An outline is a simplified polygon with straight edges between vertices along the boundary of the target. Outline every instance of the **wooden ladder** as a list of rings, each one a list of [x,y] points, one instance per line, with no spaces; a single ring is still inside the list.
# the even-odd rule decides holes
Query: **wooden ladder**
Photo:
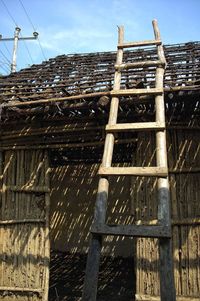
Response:
[[[173,263],[171,240],[171,228],[170,205],[167,157],[166,145],[165,114],[163,81],[166,62],[157,21],[153,20],[153,26],[155,39],[146,41],[136,42],[124,43],[124,31],[123,27],[119,27],[118,38],[118,45],[117,58],[115,67],[114,86],[111,92],[112,97],[110,109],[108,125],[106,127],[106,136],[102,164],[99,170],[100,178],[98,188],[98,192],[95,206],[94,221],[91,229],[92,237],[88,254],[85,279],[82,298],[83,301],[95,301],[97,292],[98,275],[103,235],[109,235],[159,238],[160,276],[160,287],[161,301],[176,301],[176,296],[174,284]],[[108,177],[114,175],[141,176],[158,177],[158,225],[106,225],[106,214],[109,184]],[[153,129],[156,133],[156,158],[157,166],[151,167],[111,167],[115,139],[115,132],[136,131],[144,131]],[[117,123],[119,100],[119,96],[129,96],[132,95],[155,95],[156,122],[129,123]],[[121,75],[121,70],[137,67],[143,67],[145,66],[156,66],[155,83],[155,88],[137,89],[128,89],[124,90],[120,89]],[[123,49],[127,48],[143,46],[148,46],[150,45],[156,45],[157,49],[158,60],[129,63],[123,63]]]

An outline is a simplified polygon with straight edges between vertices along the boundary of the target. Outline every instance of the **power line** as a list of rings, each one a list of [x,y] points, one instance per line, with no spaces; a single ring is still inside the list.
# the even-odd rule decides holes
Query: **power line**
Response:
[[[19,0],[19,2],[21,5],[26,15],[28,20],[32,27],[35,32],[36,32],[36,29],[26,9],[24,5],[23,4],[22,0]],[[45,57],[44,51],[41,44],[39,37],[38,36],[37,40],[42,54],[45,60],[47,60],[46,55]]]
[[[9,60],[5,55],[1,49],[0,52],[5,59],[9,64],[11,64],[11,60],[10,62]]]
[[[27,11],[24,6],[21,0],[19,0],[20,3],[27,17],[27,18],[29,21],[34,31],[36,31],[35,27],[34,26],[32,21],[31,20],[30,16],[29,16]]]
[[[11,60],[12,55],[5,42],[3,42],[3,44],[8,53],[10,57]]]
[[[38,43],[41,50],[43,56],[46,61],[47,59],[45,55],[39,38],[38,36]]]
[[[1,0],[2,3],[8,14],[12,20],[13,22],[16,26],[16,28],[17,26],[18,28],[17,23],[15,19],[12,15],[10,11],[4,1],[5,0]],[[25,37],[24,39],[20,33],[21,37],[20,39],[22,39],[27,52],[29,56],[32,63],[33,64],[34,64],[33,59],[31,55],[30,51],[27,44],[26,45]],[[21,1],[20,2],[21,4],[24,10],[25,10],[25,9]],[[36,39],[36,34],[35,36],[33,32],[33,34]]]
[[[8,72],[6,68],[0,65],[0,68],[4,70],[4,72],[8,73],[6,72]]]
[[[1,1],[5,8],[8,14],[14,23],[16,27],[17,26],[18,26],[16,21],[13,17],[8,8],[3,0],[1,0]]]
[[[5,65],[5,67],[9,69],[8,66],[11,67],[9,66],[11,65],[6,62],[2,60],[0,60],[0,65],[2,65],[0,66]]]
[[[32,63],[33,65],[34,63],[34,62],[29,49],[27,44],[25,40],[23,40],[23,42],[28,54]],[[22,38],[24,37],[22,36],[20,32],[21,39]]]
[[[19,37],[21,29],[18,27],[15,28],[14,37],[12,38],[2,38],[2,35],[0,38],[0,42],[9,41],[13,41],[13,50],[12,59],[11,68],[11,72],[15,72],[16,70],[16,61],[17,53],[18,41],[21,40],[25,41],[26,40],[33,40],[37,39],[38,34],[35,32],[34,32],[32,37]],[[26,44],[25,45],[25,46],[32,61],[33,63],[33,60],[29,50]]]
[[[0,68],[3,69],[6,73],[10,73],[10,71],[8,67],[1,64],[0,63]]]

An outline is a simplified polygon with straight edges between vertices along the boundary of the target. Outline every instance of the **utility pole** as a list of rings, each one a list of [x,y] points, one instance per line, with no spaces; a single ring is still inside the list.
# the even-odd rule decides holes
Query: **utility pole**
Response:
[[[21,40],[33,40],[37,39],[38,35],[38,33],[37,32],[33,32],[33,36],[31,37],[19,37],[19,34],[21,30],[18,26],[17,28],[16,26],[14,34],[14,38],[2,38],[2,35],[0,35],[0,42],[3,41],[12,41],[14,42],[13,45],[12,64],[11,62],[11,73],[16,72],[16,63],[17,55],[18,41]]]

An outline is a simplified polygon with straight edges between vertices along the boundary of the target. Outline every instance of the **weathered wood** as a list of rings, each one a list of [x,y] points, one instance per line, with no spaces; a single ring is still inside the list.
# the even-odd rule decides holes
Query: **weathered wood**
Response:
[[[6,286],[4,287],[0,287],[0,291],[4,291],[7,292],[11,291],[12,292],[25,292],[36,293],[41,294],[42,292],[42,290],[38,288],[38,289],[31,288],[19,287],[12,287]]]
[[[106,176],[117,175],[138,176],[147,177],[167,177],[168,173],[168,171],[167,167],[105,167],[101,166],[99,170],[99,175],[108,175]]]
[[[51,135],[57,133],[55,134],[61,135],[71,133],[77,133],[77,131],[81,135],[85,137],[85,134],[91,137],[91,132],[95,132],[100,131],[104,132],[105,128],[105,126],[92,126],[85,124],[82,125],[80,122],[80,127],[76,127],[75,125],[68,125],[64,127],[63,126],[46,126],[42,128],[33,128],[29,127],[22,130],[10,131],[4,131],[1,137],[3,142],[3,140],[9,141],[11,139],[15,139],[15,143],[17,139],[32,137],[40,135]],[[178,125],[174,125],[170,123],[166,123],[166,129],[169,130],[176,130],[180,129],[189,131],[200,130],[200,127],[196,126]]]
[[[176,301],[176,295],[174,281],[173,261],[172,250],[172,244],[171,239],[164,238],[166,239],[161,238],[159,241],[160,270],[160,287],[161,301]],[[158,186],[158,218],[160,223],[169,227],[171,226],[170,209],[169,187],[168,178],[159,178],[157,186]],[[168,164],[167,163],[166,136],[166,131],[157,131],[156,134],[156,144],[157,148],[156,155],[157,166],[160,167],[167,168]],[[156,115],[156,122],[165,123],[164,100],[164,92],[162,95],[158,95],[155,97]],[[164,68],[158,67],[156,70],[156,88],[161,89],[163,88]],[[160,34],[158,27],[157,20],[153,20],[153,24],[155,39],[161,39]],[[158,59],[162,61],[165,61],[164,51],[162,45],[157,46]]]
[[[111,235],[137,237],[150,237],[154,238],[163,237],[167,237],[167,238],[171,237],[171,229],[163,226],[153,226],[133,225],[116,225],[96,224],[92,226],[91,231],[93,233],[98,234]]]
[[[96,97],[106,96],[110,95],[110,92],[97,92],[95,93],[81,94],[72,96],[60,97],[53,98],[47,99],[43,99],[31,101],[17,102],[12,102],[3,104],[4,109],[5,108],[10,107],[20,106],[19,107],[23,106],[40,104],[53,103],[51,104],[58,102],[63,102],[67,100],[71,100],[84,99]]]
[[[182,225],[195,227],[199,225],[200,225],[200,218],[185,218],[181,220],[172,220],[172,226],[180,226]]]
[[[50,173],[49,160],[48,151],[46,150],[44,154],[44,183],[47,188],[48,188],[45,192],[45,230],[44,228],[45,233],[45,237],[44,254],[44,263],[46,267],[45,271],[44,284],[44,301],[48,301],[49,283],[50,271],[49,273],[50,259],[50,211]]]
[[[41,149],[57,149],[74,148],[91,147],[95,146],[104,145],[104,141],[97,141],[95,142],[91,142],[83,143],[85,142],[79,143],[75,143],[51,144],[46,144],[42,145],[40,144],[28,145],[30,144],[22,145],[24,144],[13,146],[14,145],[6,146],[0,146],[0,150],[12,150],[30,149],[34,150]],[[119,139],[115,141],[115,144],[122,144],[133,143],[137,141],[137,138],[128,139]]]
[[[151,67],[149,66],[153,67],[161,65],[165,65],[164,64],[162,61],[156,60],[154,61],[142,61],[130,63],[124,63],[120,65],[115,65],[115,67],[117,70],[121,70],[134,68],[139,67],[141,68],[146,67]]]
[[[144,41],[132,42],[123,43],[119,43],[118,46],[119,49],[124,48],[138,47],[143,46],[159,45],[162,43],[161,40],[148,40]]]
[[[198,174],[193,173],[181,174],[170,174],[171,207],[173,242],[173,250],[174,272],[177,296],[185,294],[192,297],[198,297],[200,285],[198,253],[199,248],[198,239],[200,234],[199,219],[199,208],[197,204],[200,196],[199,193],[200,178]],[[160,296],[159,274],[158,241],[151,239],[137,239],[137,259],[136,264],[137,294]],[[199,132],[195,130],[193,131],[179,129],[168,132],[167,138],[168,154],[169,163],[168,161],[169,170],[177,169],[177,170],[192,166],[200,166],[199,145]],[[157,216],[156,187],[156,181],[151,181],[149,179],[135,178],[133,181],[133,192],[132,213],[137,224],[158,224]],[[151,156],[155,152],[154,133],[144,133],[140,132],[138,136],[137,152],[134,156],[134,161],[139,165],[155,164]]]
[[[196,167],[192,166],[187,168],[182,167],[184,168],[179,168],[169,169],[169,173],[174,174],[182,174],[187,173],[185,174],[190,173],[199,173],[200,171],[200,167]]]
[[[122,96],[139,95],[153,95],[162,94],[163,92],[163,88],[148,88],[146,89],[128,89],[112,90],[110,93],[111,96]]]
[[[98,93],[109,91],[113,81],[113,68],[115,57],[115,52],[105,53],[100,53],[68,55],[56,58],[43,63],[38,66],[34,65],[11,76],[2,77],[0,80],[0,87],[1,103],[23,103],[27,101],[32,103],[23,108],[24,112],[19,113],[24,115],[37,114],[36,110],[31,113],[30,106],[35,106],[35,109],[44,109],[44,105],[35,102],[42,100],[49,101],[50,106],[55,106],[55,102],[51,104],[51,99],[57,99],[59,104],[59,98],[66,97],[89,94]],[[173,87],[178,88],[182,91],[189,89],[191,93],[182,93],[191,98],[192,91],[199,93],[199,80],[200,72],[197,63],[199,59],[199,42],[190,43],[171,45],[166,45],[165,49],[168,65],[165,75],[165,86],[173,98],[173,102],[177,102],[176,93],[173,92]],[[155,82],[154,69],[146,66],[145,69],[140,68],[136,70],[126,70],[123,75],[123,85],[128,86],[131,80],[144,80],[148,78],[148,86],[153,87]],[[137,49],[125,52],[125,58],[128,57],[128,61],[133,62],[142,61],[148,58],[148,60],[154,60],[156,56],[156,47],[149,47],[146,49]],[[67,109],[76,108],[91,107],[91,103],[97,105],[98,99],[95,98],[88,102],[89,99],[80,98],[80,101],[72,100],[60,101],[61,105],[69,108]],[[3,119],[8,117],[11,119],[16,113],[11,110],[4,109],[2,115]],[[45,108],[47,114],[48,108]]]
[[[113,125],[107,125],[106,127],[106,131],[113,132],[120,132],[129,131],[152,130],[161,130],[165,129],[165,124],[161,124],[157,122],[145,122],[143,123],[120,123]]]
[[[29,186],[18,186],[12,185],[6,186],[4,185],[3,189],[6,190],[8,190],[16,192],[40,192],[44,193],[46,192],[50,192],[50,188],[46,186],[40,186],[42,187],[38,186],[37,187],[31,186],[33,187]]]
[[[84,285],[82,299],[84,301],[95,301],[96,299],[98,278],[99,266],[101,250],[102,240],[101,234],[99,235],[93,234],[88,255]],[[106,217],[107,202],[109,185],[107,177],[102,177],[99,181],[98,191],[97,196],[95,207],[94,221],[94,225],[100,223],[105,223]],[[102,164],[103,167],[110,167],[112,162],[112,158],[115,136],[111,133],[106,134]],[[110,108],[109,119],[108,124],[116,124],[119,103],[119,99],[116,97],[112,97]],[[114,78],[114,90],[120,89],[121,76],[120,72],[116,71]],[[118,43],[123,43],[124,33],[124,27],[119,27]],[[123,59],[123,50],[119,49],[117,55],[116,64],[121,64]]]
[[[160,296],[144,295],[136,294],[135,298],[137,298],[134,300],[139,301],[161,301]],[[182,296],[181,296],[177,296],[176,299],[178,301],[198,301],[199,299],[199,297]]]
[[[11,225],[18,224],[35,223],[44,223],[46,222],[45,219],[21,219],[21,220],[19,219],[17,220],[6,220],[0,221],[0,225]]]
[[[30,106],[34,106],[46,104],[51,105],[55,105],[56,103],[69,101],[72,100],[77,100],[93,98],[98,97],[108,96],[112,95],[110,90],[107,92],[98,92],[83,94],[73,95],[75,96],[57,97],[53,98],[43,99],[29,101],[25,100],[27,99],[26,97],[24,101],[13,101],[13,100],[8,103],[5,103],[1,106],[4,108],[23,107]],[[165,93],[169,92],[188,91],[199,91],[200,89],[200,85],[190,85],[192,84],[185,86],[174,86],[170,85],[170,87],[164,87],[164,91]],[[68,106],[73,108],[73,104],[69,104]],[[78,107],[76,106],[78,105],[74,104],[74,108]],[[84,105],[85,104],[81,103],[80,107]],[[27,113],[28,111],[30,109],[27,109]]]
[[[181,225],[191,226],[195,227],[200,224],[200,218],[185,218],[181,220],[176,219],[172,219],[171,222],[172,227],[175,226],[173,227]],[[157,225],[158,223],[158,219],[154,219],[152,220],[137,220],[136,223],[138,225]]]
[[[25,150],[4,151],[4,162],[2,196],[2,207],[0,223],[1,241],[4,243],[0,243],[0,252],[4,258],[1,267],[1,273],[5,276],[0,278],[0,289],[4,295],[12,295],[14,299],[18,298],[23,295],[24,300],[28,300],[30,293],[39,292],[40,296],[34,295],[34,301],[44,300],[47,301],[48,285],[44,286],[48,281],[48,271],[49,253],[46,252],[46,245],[50,242],[46,231],[46,222],[48,219],[48,209],[45,203],[45,195],[50,193],[42,191],[39,188],[37,192],[37,187],[42,188],[47,187],[49,192],[49,184],[44,182],[45,173],[44,158],[44,150],[29,151]],[[34,191],[21,191],[22,187],[34,188]],[[17,188],[16,192],[6,188]]]

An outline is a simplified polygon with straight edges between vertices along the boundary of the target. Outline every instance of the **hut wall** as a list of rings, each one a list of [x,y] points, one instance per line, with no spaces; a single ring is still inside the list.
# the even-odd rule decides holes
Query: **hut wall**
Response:
[[[9,301],[13,300],[24,301],[48,301],[49,262],[49,186],[48,163],[48,156],[46,151],[42,150],[21,150],[15,151],[12,150],[1,153],[1,181],[0,216],[0,300]]]
[[[51,233],[51,248],[54,250],[83,253],[83,254],[87,252],[89,244],[90,232],[89,232],[93,217],[99,177],[97,175],[99,164],[72,164],[54,168],[52,168],[51,177],[51,211],[50,215]],[[130,193],[130,178],[124,177],[111,178],[110,189],[108,211],[107,219],[109,223],[128,223],[132,221],[130,206],[131,208]],[[133,240],[130,238],[114,237],[109,236],[104,239],[102,254],[107,255],[111,255],[128,257],[133,255]]]
[[[200,263],[199,259],[200,251],[200,206],[199,202],[200,196],[200,154],[200,142],[199,131],[191,130],[168,130],[168,151],[170,178],[172,220],[174,271],[177,295],[181,297],[177,300],[199,300],[200,292]],[[136,277],[137,281],[136,288],[136,300],[159,300],[159,278],[158,241],[155,239],[149,239],[139,238],[135,244],[135,250],[137,258],[136,269]],[[156,187],[156,180],[151,179],[133,178],[132,211],[136,223],[142,223],[146,224],[155,223],[157,214]],[[135,159],[138,165],[155,165],[155,144],[153,143],[154,134],[139,134],[138,150]]]

